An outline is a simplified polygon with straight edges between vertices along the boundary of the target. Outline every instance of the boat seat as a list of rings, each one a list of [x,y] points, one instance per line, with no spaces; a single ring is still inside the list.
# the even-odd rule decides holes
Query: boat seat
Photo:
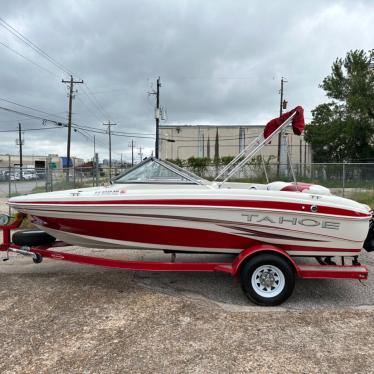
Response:
[[[277,191],[302,192],[321,195],[332,195],[329,189],[325,187],[318,185],[300,182],[297,183],[291,182],[275,181],[267,184],[267,190],[272,191]]]

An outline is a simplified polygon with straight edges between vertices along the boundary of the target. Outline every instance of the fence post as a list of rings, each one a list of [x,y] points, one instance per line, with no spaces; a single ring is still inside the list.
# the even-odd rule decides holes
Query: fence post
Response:
[[[8,196],[10,199],[11,195],[11,157],[12,156],[8,155],[8,186]],[[9,205],[9,217],[11,214],[11,208]]]
[[[92,165],[90,173],[92,177],[92,185],[94,188],[95,184],[95,179],[94,164],[95,160],[96,159],[92,158]]]
[[[95,153],[95,172],[96,182],[96,186],[99,186],[99,158],[98,153]]]
[[[76,188],[76,181],[75,166],[75,158],[72,159],[73,163],[73,188]]]
[[[342,169],[342,196],[345,197],[345,163],[343,160]]]
[[[45,191],[48,192],[49,190],[48,186],[49,180],[49,172],[48,159],[47,157],[46,164],[44,170],[45,186]]]

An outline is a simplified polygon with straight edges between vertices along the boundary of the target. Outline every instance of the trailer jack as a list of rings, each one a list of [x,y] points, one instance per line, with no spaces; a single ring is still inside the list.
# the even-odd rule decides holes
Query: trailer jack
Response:
[[[19,248],[15,248],[9,247],[6,252],[6,256],[3,260],[4,262],[9,260],[9,252],[11,252],[25,256],[33,257],[32,258],[34,263],[37,264],[41,263],[44,257],[39,254],[40,253],[32,252],[30,247],[26,246],[23,246]]]

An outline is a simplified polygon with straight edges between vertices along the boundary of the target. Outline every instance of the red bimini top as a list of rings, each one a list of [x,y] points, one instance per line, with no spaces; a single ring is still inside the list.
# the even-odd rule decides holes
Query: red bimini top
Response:
[[[265,138],[269,137],[272,133],[288,119],[292,114],[296,112],[296,114],[292,120],[292,126],[294,134],[301,135],[303,131],[305,126],[304,115],[304,110],[301,106],[297,106],[297,107],[290,111],[285,113],[281,116],[273,119],[267,123],[264,130],[264,134],[263,134]]]

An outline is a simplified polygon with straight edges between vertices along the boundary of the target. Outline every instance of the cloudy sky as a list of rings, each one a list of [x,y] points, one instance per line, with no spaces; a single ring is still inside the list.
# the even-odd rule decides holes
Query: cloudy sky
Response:
[[[326,99],[323,92],[318,86],[329,71],[333,61],[351,49],[370,49],[374,47],[374,1],[308,1],[188,0],[123,0],[78,0],[50,1],[0,0],[2,9],[0,31],[0,106],[36,116],[63,122],[67,121],[67,85],[60,82],[72,73],[75,79],[83,79],[85,83],[75,86],[78,90],[73,105],[73,122],[80,126],[103,128],[102,122],[117,122],[116,130],[129,134],[129,137],[113,137],[113,158],[129,158],[130,152],[128,145],[132,138],[149,155],[154,143],[154,97],[146,94],[155,88],[156,77],[161,76],[161,103],[167,108],[168,118],[163,124],[261,124],[276,116],[279,110],[279,88],[281,76],[286,77],[285,94],[290,108],[303,104],[308,121],[311,117],[310,110]],[[67,128],[25,132],[24,154],[66,154]],[[20,121],[24,129],[53,127],[53,124],[43,124],[41,120],[2,110],[0,112],[0,130],[14,130]],[[72,154],[89,159],[93,154],[93,131],[85,132],[73,133]],[[0,138],[0,153],[16,153],[15,132],[2,132]],[[107,157],[107,135],[96,133],[97,149],[102,159]],[[53,59],[53,64],[14,35],[16,30]],[[13,104],[8,101],[46,112],[39,112]],[[9,32],[4,25],[11,25],[13,33]]]

